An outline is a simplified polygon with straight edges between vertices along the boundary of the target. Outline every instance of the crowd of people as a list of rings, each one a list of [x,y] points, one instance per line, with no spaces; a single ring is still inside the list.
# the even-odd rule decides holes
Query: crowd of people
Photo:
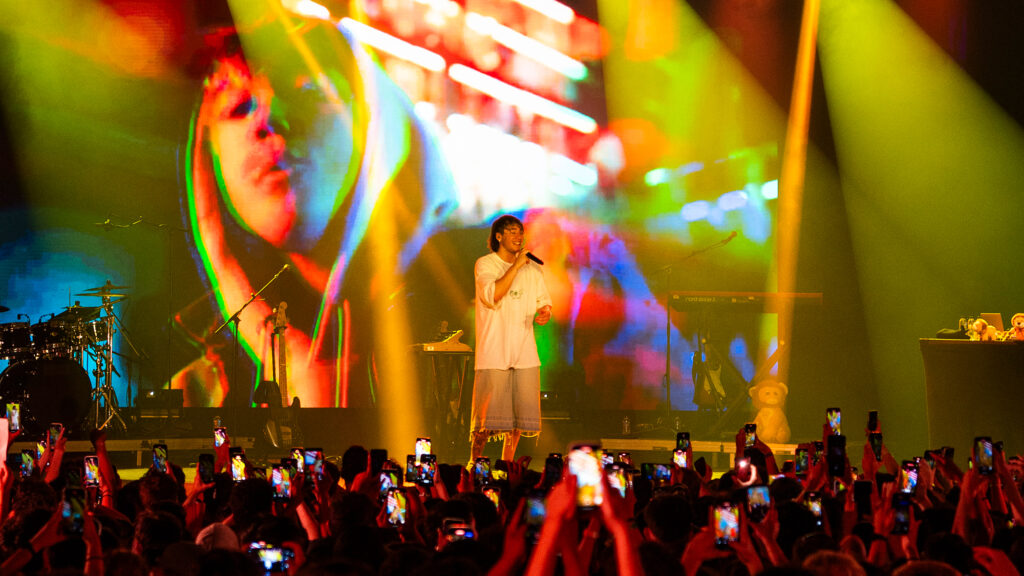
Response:
[[[2,469],[2,562],[0,574],[175,575],[291,574],[396,575],[618,574],[623,575],[860,574],[1024,574],[1024,501],[1020,496],[1021,460],[1004,456],[997,442],[983,464],[960,470],[948,450],[935,450],[901,465],[881,443],[866,443],[857,468],[836,447],[826,423],[821,444],[800,445],[808,461],[778,460],[768,445],[739,430],[734,467],[718,472],[683,445],[677,462],[634,468],[629,454],[604,454],[595,446],[576,446],[562,459],[552,454],[542,466],[531,466],[531,458],[464,465],[437,465],[433,482],[423,476],[428,467],[414,462],[407,468],[359,446],[288,477],[288,490],[281,491],[256,467],[233,471],[230,438],[215,448],[213,474],[200,469],[190,483],[179,466],[155,464],[141,479],[124,482],[111,462],[102,430],[90,436],[96,453],[89,459],[66,453],[63,433],[47,444],[27,475],[7,461]],[[72,495],[84,494],[85,507],[77,510]]]

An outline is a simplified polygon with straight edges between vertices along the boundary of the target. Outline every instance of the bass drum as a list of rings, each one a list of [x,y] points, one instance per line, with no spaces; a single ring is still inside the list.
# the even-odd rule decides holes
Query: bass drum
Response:
[[[19,362],[8,367],[0,376],[0,400],[5,405],[9,403],[20,403],[21,425],[26,434],[36,437],[45,433],[50,423],[60,421],[68,430],[66,436],[81,433],[89,412],[91,396],[91,382],[85,370],[75,361],[65,358],[51,358]]]

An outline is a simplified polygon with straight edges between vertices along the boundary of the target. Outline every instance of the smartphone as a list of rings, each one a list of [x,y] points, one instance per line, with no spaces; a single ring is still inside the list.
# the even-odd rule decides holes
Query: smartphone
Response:
[[[994,452],[993,443],[990,437],[984,436],[974,438],[973,462],[975,470],[980,474],[987,475],[993,473],[993,454]]]
[[[152,450],[153,468],[162,473],[168,473],[167,464],[167,457],[168,453],[166,444],[154,444]]]
[[[832,435],[841,435],[841,411],[839,407],[826,408],[826,416],[828,425]]]
[[[83,466],[84,482],[85,487],[95,487],[99,485],[99,470],[98,457],[94,455],[84,456]]]
[[[607,450],[602,450],[601,455],[601,462],[602,468],[609,465],[613,464],[615,461],[614,455],[611,451]]]
[[[475,539],[475,533],[471,524],[467,523],[461,519],[445,519],[443,526],[443,532],[446,539],[450,542],[454,542],[462,540],[470,540]]]
[[[919,470],[919,464],[912,460],[904,460],[901,464],[898,489],[901,493],[914,494],[917,486]]]
[[[500,509],[501,494],[499,486],[488,486],[483,490],[483,494],[495,505],[496,510]]]
[[[64,498],[62,502],[62,529],[65,534],[74,535],[81,535],[83,532],[86,508],[85,503],[85,492],[82,488],[72,487],[68,486],[65,490]]]
[[[273,492],[273,500],[290,500],[292,497],[292,486],[290,470],[286,465],[280,464],[273,464],[271,472],[271,484]]]
[[[873,485],[871,481],[863,480],[854,482],[854,499],[858,516],[862,518],[873,516],[872,500],[872,495]]]
[[[536,544],[539,539],[541,529],[546,519],[546,509],[545,496],[543,492],[533,492],[527,496],[527,500],[524,509],[524,522],[526,526],[527,536],[527,542],[531,544]]]
[[[22,450],[20,472],[22,478],[30,477],[34,472],[36,460],[36,451],[29,449],[25,450]]]
[[[569,473],[575,476],[577,482],[576,499],[577,508],[585,510],[596,508],[603,503],[603,488],[601,468],[596,445],[578,444],[573,446],[566,458]]]
[[[745,447],[749,448],[755,446],[757,438],[756,433],[756,423],[747,423],[744,425],[745,441]]]
[[[428,437],[417,437],[415,443],[415,447],[414,452],[417,464],[419,464],[423,455],[431,453],[431,439]]]
[[[388,492],[391,488],[401,487],[400,479],[399,477],[400,471],[390,470],[381,470],[378,477],[379,479],[379,501],[383,502],[386,500]]]
[[[213,454],[205,453],[198,456],[198,474],[202,483],[206,484],[210,484],[214,482],[214,467],[215,459]]]
[[[370,449],[370,475],[379,475],[388,457],[388,453],[386,449]]]
[[[838,478],[844,476],[846,465],[846,437],[842,435],[833,435],[827,437],[826,459],[826,463],[829,476],[833,478]]]
[[[821,494],[817,492],[808,492],[806,495],[806,499],[804,503],[806,508],[811,511],[814,516],[816,521],[816,525],[820,527],[823,526],[823,521],[822,498]]]
[[[9,429],[10,432],[16,432],[20,430],[20,403],[7,403],[6,408],[6,414],[8,419]]]
[[[821,441],[812,441],[813,451],[811,454],[811,466],[817,465],[823,456],[825,449],[824,443]]]
[[[626,469],[622,464],[614,463],[605,467],[604,470],[608,478],[609,484],[613,489],[617,490],[621,497],[625,497],[626,492],[629,485],[629,480]]]
[[[809,469],[809,454],[807,448],[797,448],[795,453],[794,472],[797,475],[806,475]]]
[[[545,461],[544,474],[545,482],[549,485],[554,485],[562,478],[564,462],[561,453],[550,453]]]
[[[226,427],[215,427],[213,431],[214,431],[214,443],[215,447],[219,447],[223,445],[227,440],[227,431]]]
[[[246,470],[246,460],[243,452],[233,452],[230,458],[232,479],[235,482],[241,482],[247,479]]]
[[[45,439],[36,443],[36,451],[35,449],[36,454],[35,458],[37,461],[42,459],[43,456],[46,451],[47,447],[47,443]]]
[[[49,446],[52,447],[56,446],[57,441],[60,436],[64,426],[60,423],[51,423],[49,427]]]
[[[740,513],[739,508],[735,503],[724,501],[714,505],[711,512],[712,516],[711,520],[714,531],[714,539],[716,546],[726,548],[732,543],[739,541],[740,533]]]
[[[407,514],[407,496],[403,488],[399,487],[391,487],[386,494],[386,512],[389,524],[393,526],[400,526],[406,524]]]
[[[425,453],[420,456],[417,484],[425,486],[433,486],[436,478],[436,456],[429,453]]]
[[[676,449],[686,450],[690,449],[690,432],[677,432],[676,437]]]
[[[491,482],[491,465],[489,457],[480,457],[475,459],[472,472],[472,477],[474,486],[479,487],[488,486]]]
[[[671,471],[667,465],[659,463],[641,463],[641,475],[648,480],[657,483],[668,481],[671,479]]]
[[[673,452],[672,463],[681,468],[688,468],[689,464],[686,450],[677,448]]]
[[[747,514],[751,521],[759,523],[764,520],[771,508],[771,500],[768,486],[752,486],[747,488]]]
[[[868,412],[867,429],[868,433],[880,432],[878,417],[878,410],[872,410]]]
[[[250,555],[256,558],[262,567],[265,574],[275,574],[279,573],[283,574],[289,571],[294,560],[294,552],[289,548],[276,546],[265,542],[259,541],[250,543],[249,551]]]
[[[620,452],[617,456],[617,460],[619,463],[628,467],[633,467],[633,461],[630,452]]]
[[[751,471],[750,458],[735,458],[735,470],[737,479],[743,482],[748,482],[751,478]]]
[[[880,432],[873,432],[868,435],[868,440],[876,460],[881,463],[882,459],[883,435]]]
[[[316,448],[306,448],[304,451],[304,468],[308,474],[315,475],[319,478],[323,477],[322,473],[323,469],[323,453],[322,449]]]
[[[418,467],[415,454],[409,454],[406,458],[405,482],[416,482],[418,477]]]
[[[297,472],[301,473],[305,473],[305,452],[304,448],[300,447],[292,447],[291,450],[291,458],[295,460]]]
[[[930,468],[935,468],[934,452],[936,451],[930,450],[926,450],[924,453],[923,459]]]
[[[892,505],[895,522],[890,534],[908,534],[910,527],[910,514],[911,498],[909,494],[904,492],[897,492],[892,495]]]

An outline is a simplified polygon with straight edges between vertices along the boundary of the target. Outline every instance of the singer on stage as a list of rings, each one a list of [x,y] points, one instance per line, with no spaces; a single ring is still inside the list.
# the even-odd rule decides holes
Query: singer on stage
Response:
[[[480,458],[488,438],[503,438],[502,460],[513,460],[521,435],[536,436],[540,431],[540,363],[534,333],[534,323],[544,326],[551,318],[551,301],[539,260],[524,247],[524,227],[519,219],[509,214],[495,219],[490,231],[489,246],[492,253],[478,259],[475,265],[476,323],[475,378],[472,414],[471,459]]]

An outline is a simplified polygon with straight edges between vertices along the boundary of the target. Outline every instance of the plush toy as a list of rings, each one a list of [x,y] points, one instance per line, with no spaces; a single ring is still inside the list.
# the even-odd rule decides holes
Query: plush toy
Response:
[[[757,411],[754,422],[757,426],[757,436],[766,443],[784,443],[789,441],[791,433],[787,418],[784,410],[786,398],[788,394],[788,387],[783,383],[768,379],[760,381],[748,390],[754,407]]]
[[[1021,341],[1024,340],[1024,313],[1016,313],[1011,320],[1011,327],[1010,331],[1011,335],[1009,339]]]
[[[983,319],[977,318],[972,325],[972,340],[989,341],[995,341],[999,339],[999,334],[995,327],[991,326]]]

